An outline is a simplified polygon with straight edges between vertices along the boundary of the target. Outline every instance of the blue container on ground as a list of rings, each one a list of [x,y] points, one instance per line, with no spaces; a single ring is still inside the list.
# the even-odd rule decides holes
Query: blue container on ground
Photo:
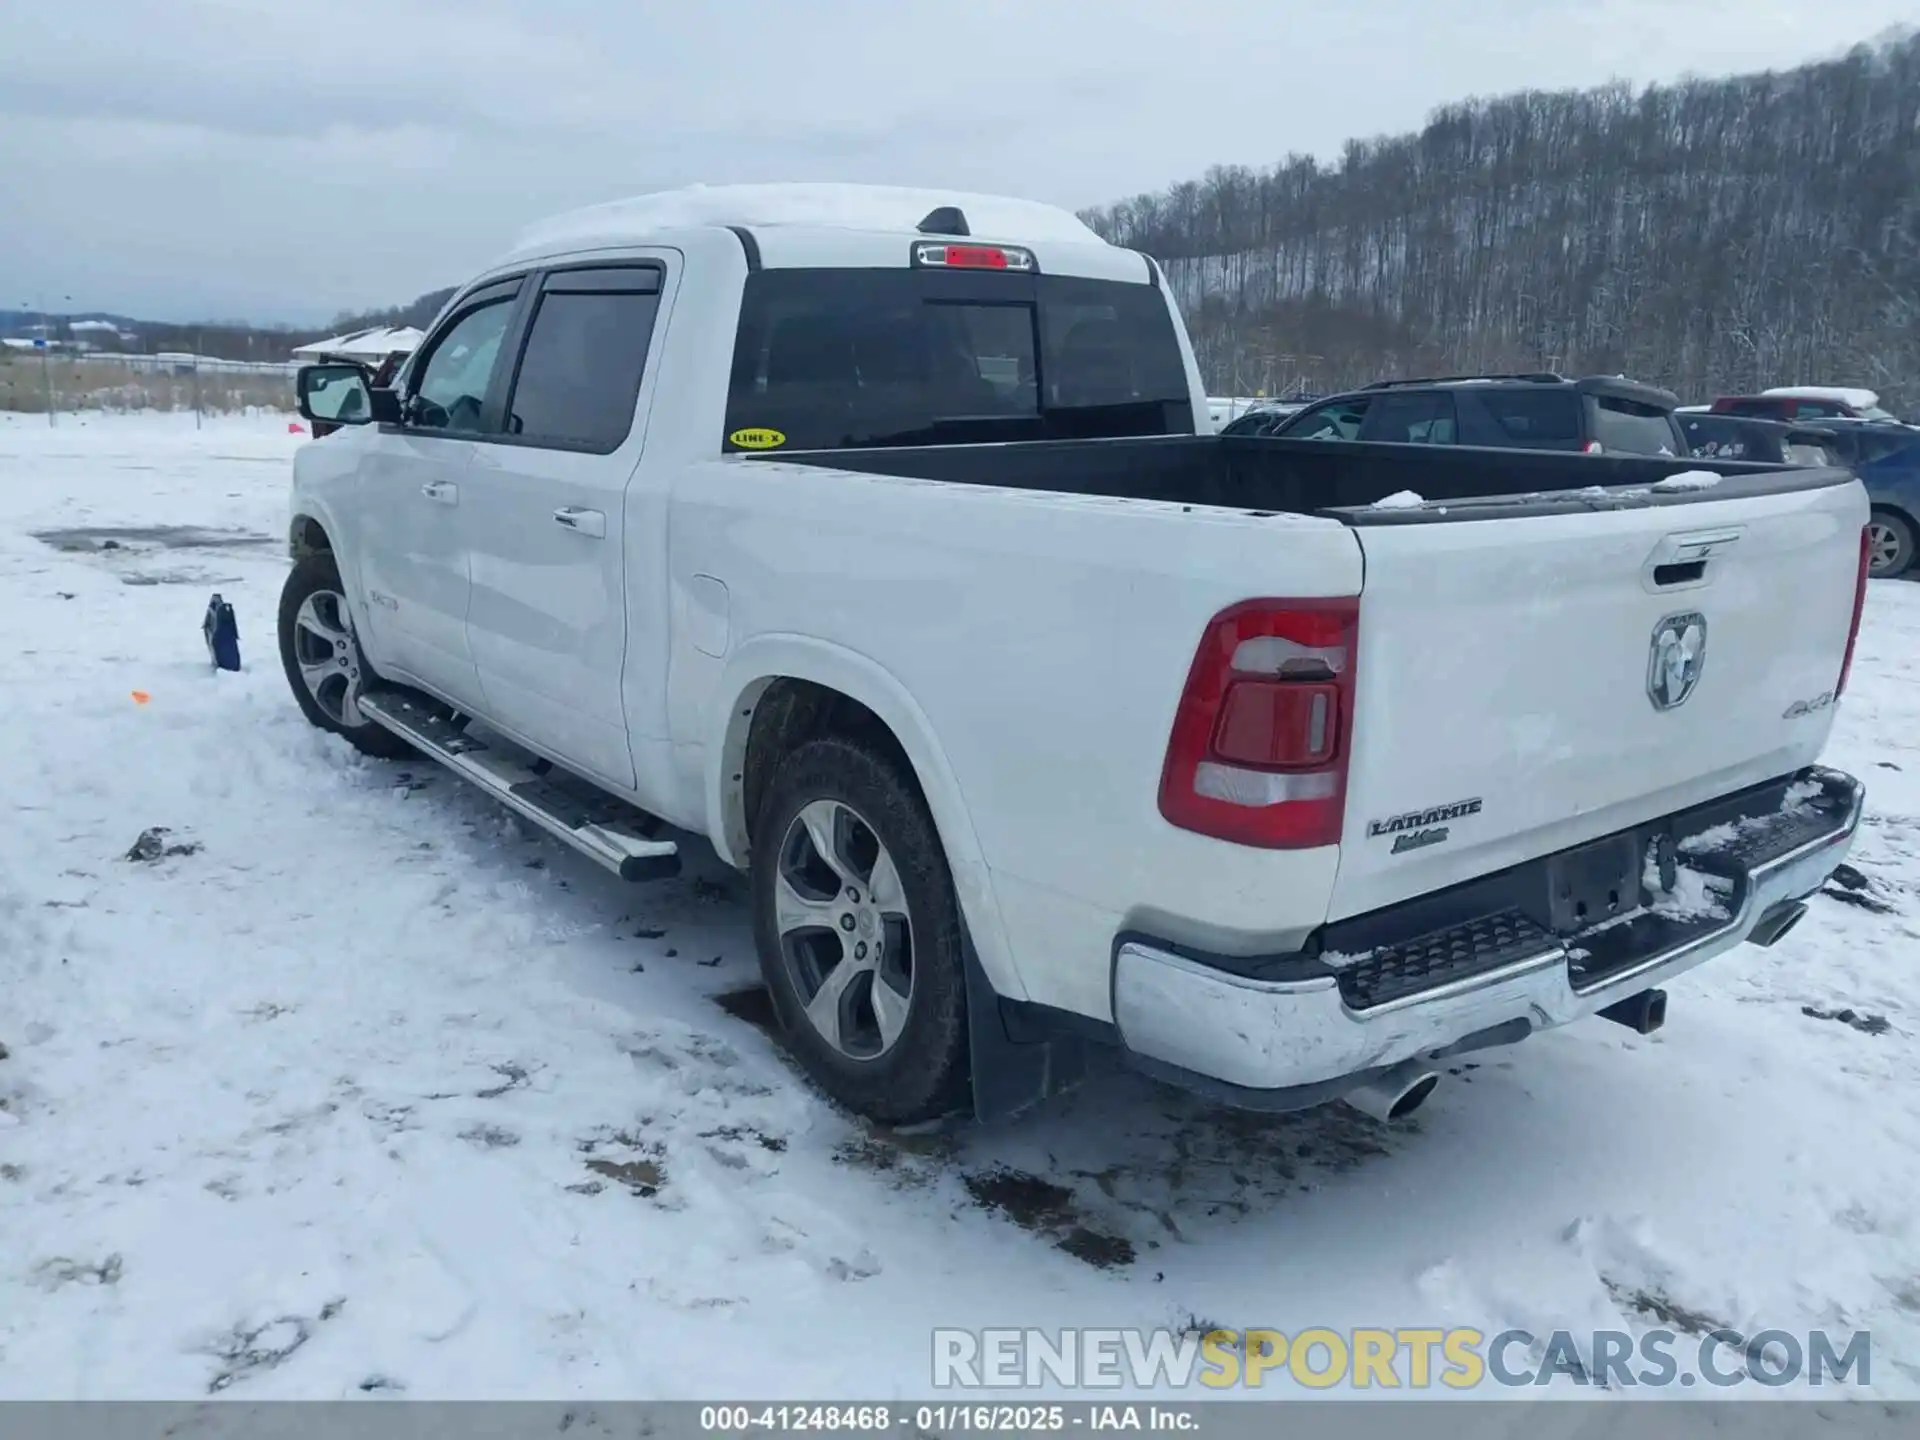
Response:
[[[203,622],[203,634],[210,658],[215,668],[238,672],[241,668],[236,618],[232,606],[216,593],[211,598]]]

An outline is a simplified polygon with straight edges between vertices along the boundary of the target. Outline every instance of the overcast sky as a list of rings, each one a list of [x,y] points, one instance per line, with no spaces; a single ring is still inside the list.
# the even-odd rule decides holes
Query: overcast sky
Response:
[[[562,208],[688,183],[802,179],[937,185],[1014,194],[1080,208],[1196,176],[1213,163],[1269,164],[1294,149],[1331,157],[1346,138],[1416,128],[1435,105],[1472,95],[1784,67],[1834,53],[1917,15],[1912,0],[787,0],[7,0],[0,24],[0,305],[112,310],[150,317],[322,321],[342,309],[393,304],[461,278],[504,248],[520,225]]]

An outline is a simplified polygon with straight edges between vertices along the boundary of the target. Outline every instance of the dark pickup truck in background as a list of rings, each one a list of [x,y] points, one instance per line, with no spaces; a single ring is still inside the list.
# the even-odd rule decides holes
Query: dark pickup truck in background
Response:
[[[1678,397],[1663,389],[1618,377],[1569,378],[1543,372],[1384,381],[1316,403],[1288,416],[1258,410],[1238,419],[1223,432],[1232,436],[1534,449],[1603,454],[1686,457],[1690,449],[1674,418]]]

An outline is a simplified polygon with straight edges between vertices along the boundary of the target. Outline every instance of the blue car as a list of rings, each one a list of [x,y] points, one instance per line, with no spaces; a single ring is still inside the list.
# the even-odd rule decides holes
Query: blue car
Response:
[[[1829,420],[1818,423],[1823,445],[1834,451],[1836,460],[1854,470],[1867,489],[1872,507],[1870,527],[1871,575],[1879,579],[1907,572],[1915,560],[1916,536],[1920,536],[1920,429],[1897,424]]]

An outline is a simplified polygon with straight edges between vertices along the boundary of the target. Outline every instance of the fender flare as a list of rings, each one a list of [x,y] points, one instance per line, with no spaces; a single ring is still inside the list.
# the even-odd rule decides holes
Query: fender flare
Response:
[[[844,694],[872,710],[900,742],[923,792],[947,858],[961,911],[983,969],[997,994],[1019,1001],[1028,998],[1007,940],[987,864],[948,756],[930,720],[904,685],[880,663],[858,652],[810,636],[777,633],[755,636],[730,654],[714,694],[726,708],[710,714],[703,783],[710,841],[724,860],[744,870],[749,858],[741,774],[754,710],[761,694],[777,679],[804,680]]]
[[[305,523],[316,524],[326,535],[330,543],[328,548],[340,573],[344,596],[360,645],[370,661],[375,659],[367,642],[371,633],[357,564],[340,542],[342,531],[336,526],[327,506],[314,494],[301,492],[296,482],[296,491],[290,508],[287,531],[289,556],[299,556],[298,533]]]

